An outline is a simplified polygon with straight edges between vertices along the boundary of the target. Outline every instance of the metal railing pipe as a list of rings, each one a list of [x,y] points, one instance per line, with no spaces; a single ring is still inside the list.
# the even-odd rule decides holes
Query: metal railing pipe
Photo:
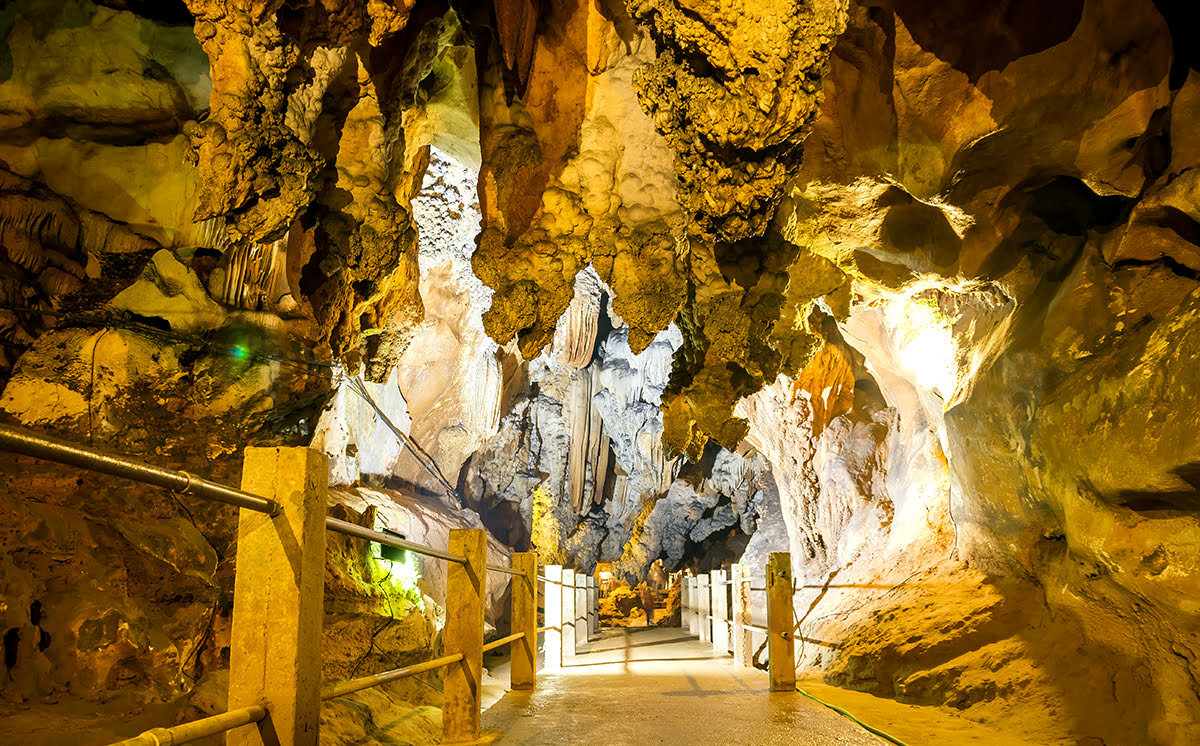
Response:
[[[411,542],[349,522],[331,517],[326,517],[326,526],[327,530],[410,551],[424,555],[443,559],[460,564],[466,564],[466,557]]]
[[[135,737],[112,744],[112,746],[172,746],[189,743],[263,720],[267,714],[267,709],[260,705],[253,705],[169,728],[154,728]]]
[[[192,475],[186,472],[168,469],[104,453],[95,449],[43,436],[0,424],[0,449],[161,487],[179,494],[187,494],[273,515],[278,513],[280,506],[274,501]]]
[[[520,571],[515,570],[511,567],[508,567],[495,564],[486,564],[487,569],[516,576],[523,575]]]
[[[387,683],[396,680],[450,665],[459,661],[463,660],[463,655],[459,653],[382,673],[345,681],[322,689],[320,697],[323,701]]]
[[[483,652],[498,648],[511,643],[524,637],[524,633],[514,633],[486,644],[482,648]]]

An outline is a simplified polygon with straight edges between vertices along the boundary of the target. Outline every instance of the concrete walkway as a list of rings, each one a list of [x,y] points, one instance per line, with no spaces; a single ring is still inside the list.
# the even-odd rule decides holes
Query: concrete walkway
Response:
[[[581,649],[573,664],[556,672],[539,672],[537,689],[532,692],[510,692],[483,714],[483,727],[503,733],[495,743],[507,746],[565,746],[579,744],[611,746],[740,746],[781,746],[887,744],[847,719],[796,693],[770,693],[766,673],[751,668],[734,668],[731,656],[714,656],[711,645],[697,641],[678,628],[638,628],[627,630],[603,630],[600,638]]]

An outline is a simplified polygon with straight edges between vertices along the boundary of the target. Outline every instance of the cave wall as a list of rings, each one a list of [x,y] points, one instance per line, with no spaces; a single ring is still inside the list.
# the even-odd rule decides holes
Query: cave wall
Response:
[[[0,367],[5,418],[233,482],[245,444],[306,444],[327,452],[347,517],[395,524],[437,543],[447,525],[487,526],[499,557],[511,546],[588,571],[601,561],[635,581],[655,562],[702,571],[739,557],[756,571],[771,550],[793,552],[801,663],[810,675],[913,703],[946,705],[1026,742],[1187,743],[1198,740],[1198,407],[1194,368],[1200,300],[1197,109],[1200,83],[1185,9],[1167,0],[931,4],[925,0],[780,0],[734,7],[676,0],[460,3],[147,3],[19,0],[0,10]],[[160,495],[108,485],[89,500],[70,473],[5,461],[5,629],[18,629],[20,670],[3,691],[13,707],[60,695],[214,708],[228,615],[230,517]],[[364,558],[346,552],[330,564],[343,669],[369,629],[392,613]],[[437,619],[409,614],[395,644],[409,653],[430,648]],[[422,467],[349,382],[356,374],[384,414],[433,466]],[[169,536],[120,518],[134,504],[171,529]],[[94,562],[98,550],[121,558],[116,568]]]
[[[1196,407],[1194,377],[1176,362],[1188,356],[1197,291],[1191,202],[1182,201],[1191,173],[1191,68],[1156,5],[1083,2],[1047,8],[1022,2],[980,17],[974,7],[852,3],[849,25],[833,49],[820,117],[806,143],[804,163],[774,219],[786,238],[832,261],[853,279],[854,301],[825,343],[846,350],[853,370],[852,408],[824,426],[817,407],[845,378],[807,366],[823,380],[815,389],[784,377],[738,406],[750,420],[750,438],[772,460],[797,571],[813,587],[798,597],[804,663],[831,681],[915,702],[946,703],[1001,728],[1018,707],[1026,724],[1012,735],[1036,742],[1088,736],[1110,743],[1185,743],[1197,729],[1194,479]]]

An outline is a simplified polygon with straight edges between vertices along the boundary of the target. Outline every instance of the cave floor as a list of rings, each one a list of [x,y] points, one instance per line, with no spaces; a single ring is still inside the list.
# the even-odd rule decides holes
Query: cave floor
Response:
[[[697,640],[678,628],[602,629],[600,637],[582,648],[572,664],[554,672],[539,672],[536,691],[511,691],[483,714],[483,728],[501,732],[496,744],[551,746],[574,744],[603,744],[607,746],[696,745],[847,745],[887,743],[845,718],[795,693],[771,693],[765,672],[733,666],[732,657],[714,655],[711,645]]]

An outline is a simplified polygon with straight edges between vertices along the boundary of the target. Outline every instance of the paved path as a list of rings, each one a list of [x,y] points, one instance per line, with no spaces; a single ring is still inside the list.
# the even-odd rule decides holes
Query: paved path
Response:
[[[496,743],[505,746],[566,746],[580,744],[599,746],[805,746],[812,744],[826,746],[887,744],[847,719],[795,693],[770,693],[766,673],[751,668],[734,668],[731,657],[714,655],[710,644],[697,641],[678,628],[637,628],[629,630],[603,630],[600,638],[582,649],[572,665],[557,672],[539,672],[537,689],[532,692],[510,692],[483,714],[483,727],[504,733]]]

